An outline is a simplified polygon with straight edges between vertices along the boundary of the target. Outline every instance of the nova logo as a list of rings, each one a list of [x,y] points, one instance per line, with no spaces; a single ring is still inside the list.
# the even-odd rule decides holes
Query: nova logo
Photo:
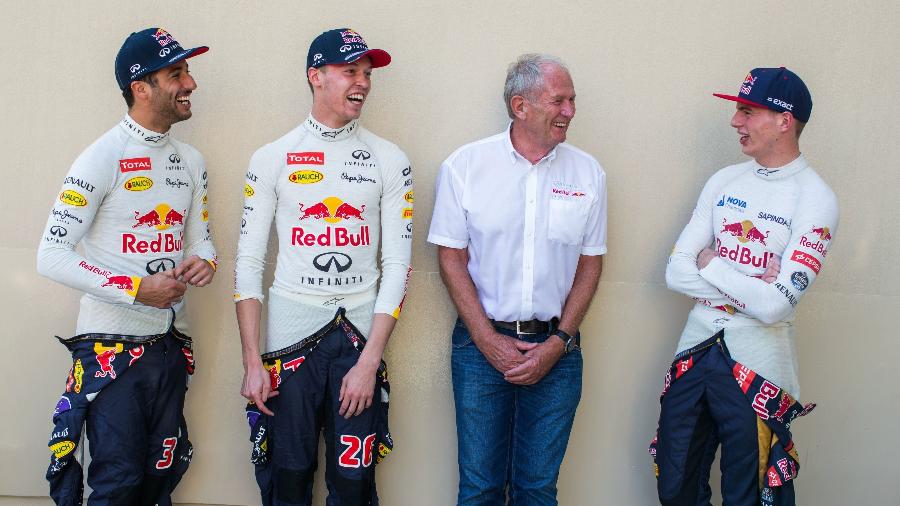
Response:
[[[735,197],[723,195],[717,205],[719,207],[728,205],[730,207],[737,207],[743,209],[747,209],[747,203],[744,201]]]

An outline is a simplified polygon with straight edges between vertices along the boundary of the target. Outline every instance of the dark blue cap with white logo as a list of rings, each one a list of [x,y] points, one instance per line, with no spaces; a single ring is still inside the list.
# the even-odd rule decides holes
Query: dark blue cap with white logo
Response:
[[[325,65],[351,63],[365,56],[369,56],[373,68],[383,67],[388,65],[391,61],[391,57],[386,51],[379,49],[369,49],[361,35],[349,28],[340,28],[324,32],[315,38],[309,48],[307,60],[307,68],[318,68]]]
[[[809,121],[812,108],[811,94],[803,81],[794,73],[784,67],[778,68],[757,68],[750,71],[745,78],[737,96],[715,93],[714,96],[757,107],[765,108],[778,112],[790,112],[798,120],[805,123]]]
[[[209,48],[205,46],[196,47],[191,49],[184,49],[166,30],[156,27],[132,33],[124,42],[117,55],[115,62],[116,79],[122,91],[132,82],[150,73],[191,57],[207,52]]]

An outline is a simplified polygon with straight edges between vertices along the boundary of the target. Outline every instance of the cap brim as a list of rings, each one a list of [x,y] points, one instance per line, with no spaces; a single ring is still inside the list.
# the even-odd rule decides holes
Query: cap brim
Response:
[[[754,102],[740,97],[736,96],[714,93],[713,96],[727,100],[733,101],[756,107],[769,109],[769,107],[765,105]]]
[[[392,60],[391,56],[386,51],[379,49],[370,49],[360,54],[358,59],[365,56],[369,56],[373,68],[377,68],[386,66],[390,64]]]

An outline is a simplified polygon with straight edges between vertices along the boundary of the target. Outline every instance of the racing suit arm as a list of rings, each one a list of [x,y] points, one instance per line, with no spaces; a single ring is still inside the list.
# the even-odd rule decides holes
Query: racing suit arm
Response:
[[[209,216],[208,205],[207,171],[202,156],[197,152],[193,152],[189,162],[191,175],[194,185],[191,205],[185,216],[185,231],[186,239],[185,258],[195,255],[209,263],[213,270],[217,270],[217,255],[212,241],[208,223]]]
[[[798,203],[797,212],[792,222],[792,234],[782,254],[781,270],[774,282],[770,283],[740,273],[719,257],[713,258],[708,265],[699,271],[703,278],[744,305],[741,311],[769,325],[782,320],[789,315],[820,272],[833,236],[836,232],[839,214],[836,198],[830,189],[820,191],[809,191],[804,194],[805,199]]]
[[[375,303],[374,312],[386,314],[398,319],[405,298],[408,280],[411,273],[411,257],[413,206],[413,182],[410,164],[405,154],[397,150],[392,159],[386,160],[385,169],[382,177],[384,182],[380,205],[381,237],[381,276],[379,288]]]
[[[244,195],[244,205],[235,263],[235,287],[234,298],[236,302],[249,299],[263,300],[262,281],[270,229],[274,217],[277,200],[276,187],[279,165],[273,160],[268,160],[265,155],[258,152],[252,156],[245,180]]]
[[[701,276],[697,264],[697,259],[700,252],[705,248],[710,247],[713,242],[712,208],[718,185],[714,183],[715,176],[707,182],[702,191],[690,220],[679,236],[669,257],[666,270],[666,283],[669,289],[695,298],[708,300],[715,305],[728,303],[720,291]]]
[[[107,302],[133,304],[138,291],[141,277],[113,271],[95,260],[90,262],[75,250],[76,246],[91,229],[105,196],[113,190],[116,173],[116,160],[92,156],[93,152],[89,148],[77,158],[68,172],[44,229],[37,254],[37,270],[41,275]]]

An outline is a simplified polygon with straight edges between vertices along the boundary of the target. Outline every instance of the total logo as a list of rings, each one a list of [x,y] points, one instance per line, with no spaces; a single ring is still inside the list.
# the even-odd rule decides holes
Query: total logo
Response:
[[[152,165],[150,157],[142,157],[140,158],[135,158],[119,160],[119,166],[122,173],[147,170],[152,170]]]
[[[766,246],[765,238],[768,238],[769,233],[768,229],[764,235],[760,231],[750,220],[745,220],[729,224],[723,217],[723,227],[719,234],[729,233],[733,236],[737,237],[737,240],[742,243],[753,242],[758,242]]]

